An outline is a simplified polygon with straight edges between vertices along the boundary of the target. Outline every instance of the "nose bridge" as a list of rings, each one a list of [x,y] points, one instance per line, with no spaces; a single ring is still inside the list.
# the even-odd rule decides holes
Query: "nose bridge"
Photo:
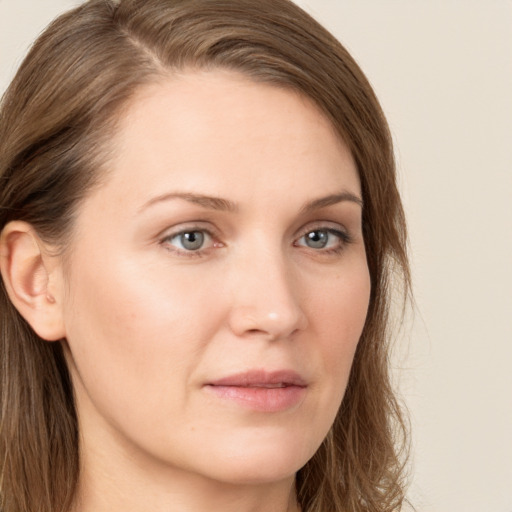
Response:
[[[233,284],[234,289],[231,316],[231,328],[238,335],[243,335],[247,333],[264,335],[271,339],[285,338],[297,330],[304,329],[307,323],[298,292],[298,284],[292,268],[279,244],[258,244],[260,247],[245,252],[235,264]]]

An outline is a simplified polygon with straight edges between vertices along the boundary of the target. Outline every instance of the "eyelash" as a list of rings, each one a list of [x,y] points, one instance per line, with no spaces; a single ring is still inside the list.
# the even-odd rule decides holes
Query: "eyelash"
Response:
[[[160,244],[167,250],[184,257],[193,258],[199,258],[207,256],[214,249],[224,247],[223,243],[215,240],[216,236],[212,231],[200,226],[191,226],[177,232],[169,234],[161,239]],[[311,250],[315,253],[323,255],[339,255],[353,240],[350,234],[341,230],[323,226],[317,227],[309,228],[302,233],[293,243],[293,247],[304,247]],[[179,248],[169,243],[175,238],[192,233],[201,233],[207,236],[213,241],[212,245],[204,249],[200,248],[196,250],[188,250]],[[311,248],[304,244],[299,244],[299,241],[303,240],[307,235],[316,232],[321,232],[333,235],[339,239],[339,243],[335,247],[329,248]]]

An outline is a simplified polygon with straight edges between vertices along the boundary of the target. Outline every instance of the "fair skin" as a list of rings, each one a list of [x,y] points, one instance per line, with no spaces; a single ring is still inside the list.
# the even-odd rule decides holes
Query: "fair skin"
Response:
[[[326,119],[310,101],[290,91],[251,81],[230,71],[187,72],[141,89],[126,109],[114,139],[105,181],[81,205],[66,260],[47,252],[31,227],[13,222],[3,234],[2,274],[14,276],[8,293],[37,332],[47,340],[67,339],[66,353],[76,397],[81,437],[81,472],[76,511],[175,512],[297,512],[293,475],[312,457],[329,430],[341,402],[368,307],[370,284],[361,225],[360,183],[352,156]],[[14,264],[30,251],[41,264]],[[38,297],[38,307],[20,306],[21,297]]]

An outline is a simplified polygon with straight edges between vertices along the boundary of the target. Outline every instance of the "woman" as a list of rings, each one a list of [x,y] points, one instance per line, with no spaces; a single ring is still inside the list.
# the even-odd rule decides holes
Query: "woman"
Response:
[[[399,511],[404,500],[400,452],[403,423],[387,374],[386,324],[391,278],[408,283],[404,219],[396,186],[391,141],[383,115],[367,80],[343,47],[309,16],[287,0],[120,0],[91,0],[56,20],[36,42],[2,101],[0,132],[2,321],[1,495],[3,512],[116,510]]]

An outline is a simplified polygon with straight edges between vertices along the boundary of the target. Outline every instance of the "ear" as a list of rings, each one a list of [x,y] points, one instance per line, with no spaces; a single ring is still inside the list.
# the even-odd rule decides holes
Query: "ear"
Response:
[[[10,299],[15,307],[40,337],[48,341],[55,341],[65,337],[62,303],[63,293],[63,283],[60,259],[50,253],[31,225],[21,221],[12,221],[5,226],[0,235],[0,272]]]

